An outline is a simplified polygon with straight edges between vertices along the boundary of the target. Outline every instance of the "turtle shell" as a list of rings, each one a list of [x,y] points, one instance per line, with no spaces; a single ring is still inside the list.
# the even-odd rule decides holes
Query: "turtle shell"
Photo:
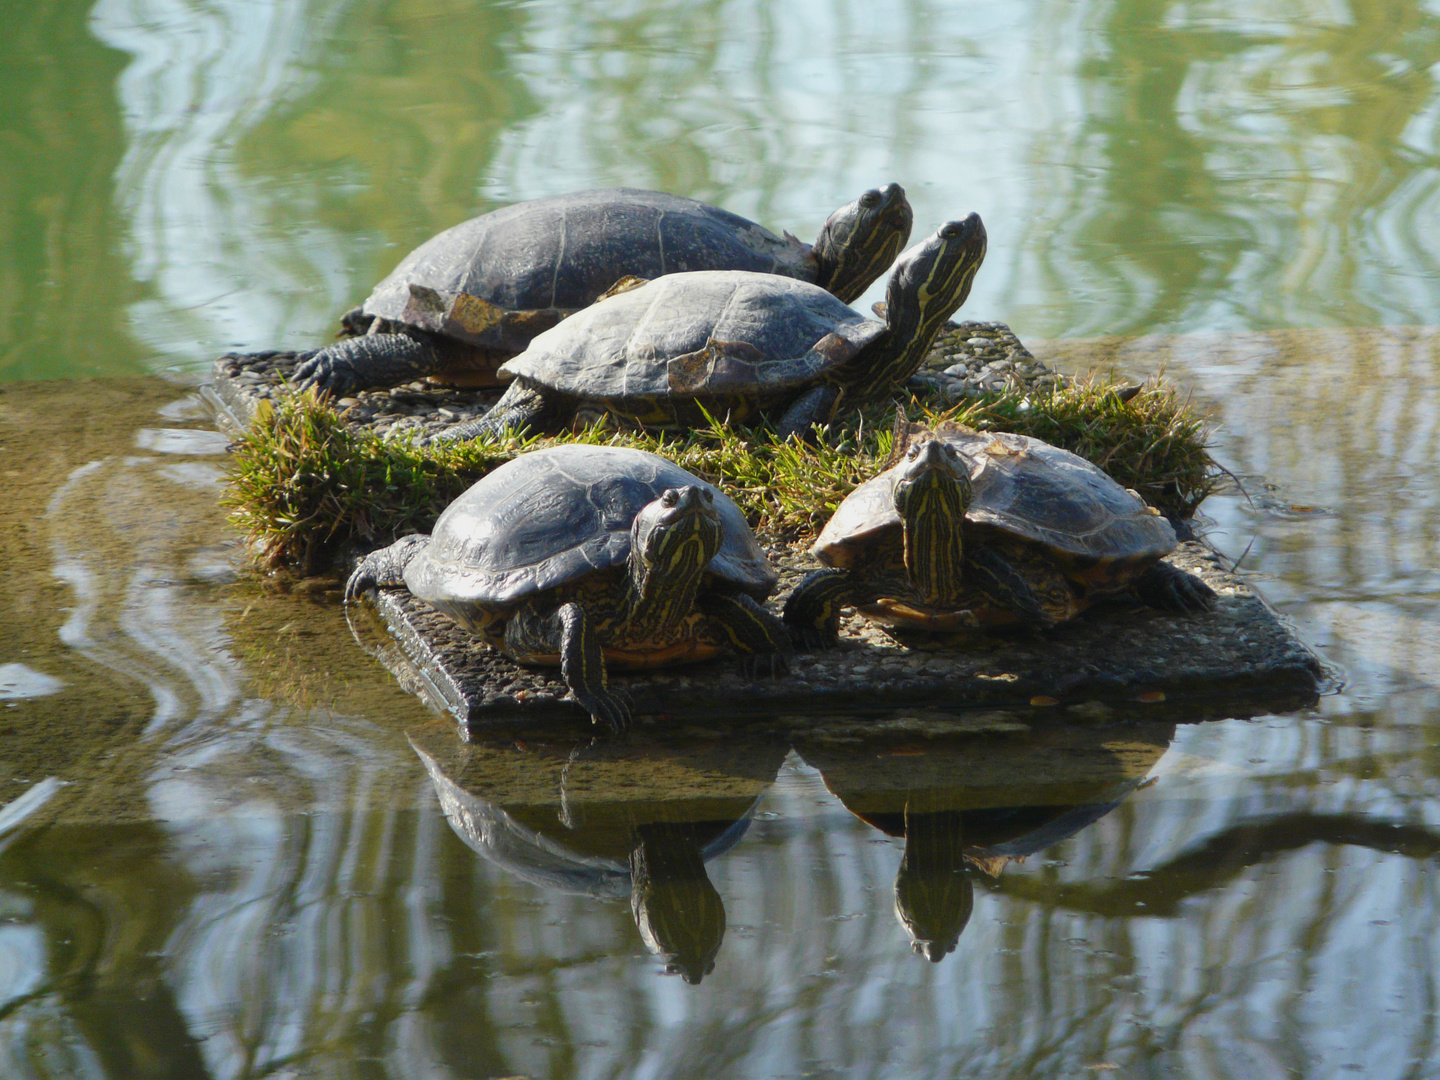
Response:
[[[813,281],[818,268],[808,246],[788,235],[783,238],[742,217],[695,200],[658,192],[620,188],[580,192],[513,204],[451,227],[417,247],[374,289],[362,307],[365,313],[484,347],[520,352],[535,334],[595,300],[625,274],[652,279],[670,273],[723,267],[786,275]]]
[[[1093,464],[1072,453],[1031,437],[1006,433],[983,433],[951,429],[938,436],[953,444],[971,464],[972,499],[966,515],[967,530],[983,541],[987,534],[1033,542],[1073,576],[1096,584],[1125,577],[1129,567],[1138,570],[1169,553],[1177,546],[1174,530],[1164,517]],[[892,503],[892,468],[856,488],[842,503],[821,534],[812,550],[824,564],[843,568],[850,565],[859,553],[901,527],[901,520]]]
[[[621,405],[672,396],[733,397],[766,401],[810,387],[885,331],[885,325],[863,316],[825,290],[812,284],[772,274],[729,270],[672,274],[611,295],[535,338],[525,352],[501,365],[500,378],[522,377],[573,397]]]
[[[426,549],[407,564],[403,577],[411,593],[445,610],[470,606],[491,611],[508,610],[532,595],[576,581],[583,576],[625,564],[629,554],[631,524],[639,511],[669,488],[697,485],[711,489],[723,529],[722,546],[706,570],[761,600],[773,590],[778,578],[737,506],[718,489],[662,457],[634,449],[571,444],[524,454],[490,472],[451,503],[438,519]]]

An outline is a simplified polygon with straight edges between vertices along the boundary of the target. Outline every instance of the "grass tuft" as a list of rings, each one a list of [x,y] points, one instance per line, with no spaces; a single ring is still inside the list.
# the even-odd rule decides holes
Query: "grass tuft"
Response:
[[[1096,464],[1124,486],[1135,490],[1149,503],[1173,518],[1189,518],[1215,487],[1222,473],[1206,449],[1208,434],[1206,419],[1193,411],[1189,400],[1181,400],[1173,386],[1153,378],[1137,388],[1091,377],[1038,393],[1009,392],[977,399],[939,416],[981,430],[1006,431],[1038,438],[1072,452]]]
[[[658,453],[724,489],[741,506],[754,528],[776,540],[813,538],[847,493],[881,468],[891,451],[894,410],[853,414],[811,445],[779,440],[767,429],[726,425],[717,420],[683,433],[619,433],[597,427],[561,439],[523,439],[416,447],[409,439],[387,440],[351,427],[326,403],[305,393],[281,395],[276,405],[264,404],[245,434],[234,444],[225,503],[265,569],[290,568],[307,575],[326,569],[349,547],[375,548],[411,531],[427,531],[443,507],[482,475],[520,452],[561,441],[636,447]],[[1213,487],[1219,472],[1205,450],[1206,425],[1168,385],[1152,381],[1135,391],[1092,379],[1044,392],[1009,391],[980,397],[948,411],[934,412],[914,400],[903,406],[908,420],[932,423],[950,420],[983,430],[1006,430],[1040,438],[1087,457],[1168,515],[1188,518]]]
[[[439,457],[405,440],[383,441],[349,427],[334,409],[310,392],[281,395],[276,403],[262,402],[246,432],[233,445],[226,492],[220,503],[230,509],[230,521],[246,535],[263,569],[290,568],[308,576],[326,567],[341,546],[355,541],[378,547],[407,532],[428,529],[445,505],[514,452],[478,443],[465,444]]]

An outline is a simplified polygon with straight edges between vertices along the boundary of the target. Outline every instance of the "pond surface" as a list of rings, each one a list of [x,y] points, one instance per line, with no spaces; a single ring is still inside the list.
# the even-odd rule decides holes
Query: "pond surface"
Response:
[[[0,464],[5,480],[0,677],[0,1077],[1416,1077],[1440,1074],[1440,753],[1440,333],[1440,7],[1418,3],[901,2],[483,2],[479,0],[48,0],[7,10],[0,47]],[[283,593],[250,579],[218,504],[226,451],[194,389],[225,349],[314,346],[408,248],[440,228],[510,200],[614,183],[661,188],[710,200],[808,240],[831,209],[889,180],[906,186],[920,233],[974,209],[986,219],[991,249],[963,315],[1003,321],[1061,367],[1166,373],[1215,414],[1215,454],[1245,485],[1205,504],[1207,535],[1338,671],[1344,686],[1305,712],[1188,724],[1074,724],[1007,736],[896,745],[747,738],[694,726],[647,731],[626,749],[549,736],[464,743],[356,644],[333,593]]]

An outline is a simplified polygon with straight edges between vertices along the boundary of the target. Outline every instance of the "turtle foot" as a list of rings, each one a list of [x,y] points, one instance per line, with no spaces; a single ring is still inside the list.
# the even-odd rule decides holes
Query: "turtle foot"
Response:
[[[796,650],[809,652],[830,650],[839,646],[839,629],[833,631],[813,626],[790,625],[789,630]]]
[[[429,542],[429,536],[424,534],[413,534],[402,538],[390,546],[373,552],[361,559],[347,580],[344,592],[345,602],[355,601],[372,587],[404,585],[403,574],[405,567]]]
[[[594,691],[572,689],[572,697],[590,714],[592,723],[608,727],[615,735],[623,735],[628,731],[632,717],[632,702],[629,694],[621,689],[607,688]]]
[[[318,396],[327,395],[336,399],[347,396],[364,385],[352,367],[341,357],[335,357],[327,348],[297,354],[297,363],[292,376],[292,384],[300,390],[313,390]]]
[[[797,649],[811,651],[832,648],[839,644],[839,624],[842,606],[856,603],[856,580],[849,571],[826,568],[814,571],[805,577],[786,600],[782,613],[782,619]]]
[[[785,653],[773,652],[769,653],[746,654],[741,659],[741,669],[746,679],[756,682],[763,674],[772,679],[783,677],[789,674],[791,665],[791,657]]]
[[[1195,574],[1180,569],[1162,560],[1146,570],[1135,582],[1135,591],[1143,602],[1160,610],[1183,614],[1191,614],[1210,610],[1216,598],[1214,590]]]

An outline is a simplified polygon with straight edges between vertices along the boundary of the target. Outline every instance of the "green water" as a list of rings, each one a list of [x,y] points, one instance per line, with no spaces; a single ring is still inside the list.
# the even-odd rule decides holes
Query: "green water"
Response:
[[[0,8],[0,553],[0,1077],[1426,1077],[1439,1071],[1437,916],[1440,533],[1440,279],[1440,11],[1418,4],[898,3],[565,3],[44,0]],[[587,751],[557,735],[465,745],[359,645],[332,594],[287,594],[250,579],[217,505],[226,454],[195,389],[222,350],[313,346],[415,242],[480,210],[518,199],[613,183],[660,188],[710,200],[808,240],[832,208],[890,180],[906,186],[920,233],[976,209],[991,245],[964,315],[1005,321],[1040,354],[1072,370],[1104,362],[1135,376],[1162,369],[1215,415],[1215,453],[1245,484],[1206,502],[1208,536],[1341,673],[1345,687],[1299,714],[1139,727],[1085,726],[925,746],[764,741],[696,727]],[[652,868],[651,912],[696,911],[673,975],[648,947],[630,900],[632,859]]]

